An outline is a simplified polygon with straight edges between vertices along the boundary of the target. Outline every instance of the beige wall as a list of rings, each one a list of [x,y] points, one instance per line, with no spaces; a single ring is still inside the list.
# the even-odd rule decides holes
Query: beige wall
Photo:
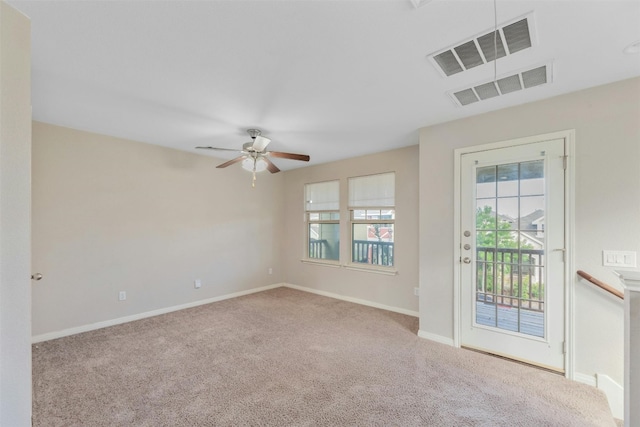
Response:
[[[31,45],[30,34],[30,20],[0,0],[0,426],[30,426],[31,414],[31,354],[30,331],[31,326],[30,293],[30,178],[31,123],[30,54]]]
[[[221,160],[156,146],[35,122],[33,128],[33,267],[44,274],[44,279],[33,287],[33,336],[180,305],[281,282],[283,278],[280,251],[283,229],[283,174],[259,174],[255,190],[251,186],[251,174],[237,166],[222,170],[214,168]],[[118,301],[118,291],[127,291],[127,301]],[[202,289],[194,289],[194,279],[202,279]]]
[[[627,344],[626,355],[627,359],[626,363],[629,372],[624,386],[629,388],[626,398],[625,416],[626,426],[633,426],[640,422],[640,407],[637,403],[640,398],[640,291],[625,291],[625,303],[627,304],[628,316],[627,324],[625,325],[627,337]]]
[[[420,143],[420,330],[448,339],[453,338],[453,272],[456,265],[453,259],[454,149],[570,129],[576,131],[576,157],[575,268],[584,270],[598,278],[615,286],[618,282],[611,268],[602,266],[602,249],[640,251],[640,95],[640,79],[636,78],[520,106],[421,129]],[[608,375],[621,385],[623,381],[623,310],[621,302],[575,279],[575,348],[576,372],[588,375],[599,373]]]
[[[282,242],[284,268],[287,283],[340,295],[411,312],[418,312],[418,300],[413,291],[418,285],[418,145],[410,147],[285,172],[286,233]],[[304,220],[304,184],[340,179],[341,233],[341,264],[349,261],[348,190],[348,177],[396,171],[396,206],[395,257],[398,274],[393,276],[311,264],[301,262],[305,254],[306,230]]]

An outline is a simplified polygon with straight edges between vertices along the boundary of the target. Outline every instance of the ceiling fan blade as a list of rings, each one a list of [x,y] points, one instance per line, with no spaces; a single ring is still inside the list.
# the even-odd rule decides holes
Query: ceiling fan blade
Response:
[[[194,148],[199,149],[209,149],[213,150],[226,151],[241,152],[241,150],[234,149],[220,148],[208,146],[199,146]]]
[[[305,161],[309,161],[311,156],[291,153],[277,152],[272,151],[267,153],[266,154],[272,157],[283,158],[296,160]]]
[[[236,158],[235,158],[219,165],[218,164],[217,168],[224,168],[236,163],[237,163],[245,159],[247,157],[245,156],[241,156]]]
[[[258,152],[263,152],[266,147],[270,142],[271,140],[268,138],[257,135],[254,140],[253,142],[252,149]]]
[[[272,162],[267,158],[266,157],[262,157],[262,158],[267,164],[267,170],[272,173],[276,173],[280,171],[280,169]]]

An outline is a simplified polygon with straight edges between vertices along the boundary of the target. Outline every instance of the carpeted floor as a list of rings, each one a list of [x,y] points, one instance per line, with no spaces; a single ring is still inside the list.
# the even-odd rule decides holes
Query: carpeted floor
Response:
[[[456,349],[416,337],[418,319],[285,288],[276,289],[34,345],[33,355],[34,426],[349,426],[615,426],[605,396],[598,390],[551,373],[463,349]]]

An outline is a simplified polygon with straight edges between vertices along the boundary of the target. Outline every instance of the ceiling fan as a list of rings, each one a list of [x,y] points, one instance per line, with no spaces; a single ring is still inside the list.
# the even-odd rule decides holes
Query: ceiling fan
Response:
[[[265,170],[265,169],[272,173],[276,173],[281,170],[268,158],[270,157],[283,158],[309,162],[310,156],[306,155],[272,151],[266,151],[266,147],[271,141],[270,139],[262,136],[260,129],[248,129],[247,131],[252,139],[250,142],[244,143],[241,150],[203,146],[195,147],[198,149],[208,149],[222,151],[230,151],[239,152],[243,155],[223,163],[217,166],[217,168],[223,168],[242,161],[242,167],[246,170],[253,172],[253,177],[252,186],[255,187],[256,173]]]

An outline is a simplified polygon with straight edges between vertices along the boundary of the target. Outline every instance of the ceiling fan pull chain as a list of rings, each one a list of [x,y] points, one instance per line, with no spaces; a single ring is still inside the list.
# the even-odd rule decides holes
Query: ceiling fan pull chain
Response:
[[[255,188],[256,176],[256,172],[255,167],[253,171],[252,187]]]

